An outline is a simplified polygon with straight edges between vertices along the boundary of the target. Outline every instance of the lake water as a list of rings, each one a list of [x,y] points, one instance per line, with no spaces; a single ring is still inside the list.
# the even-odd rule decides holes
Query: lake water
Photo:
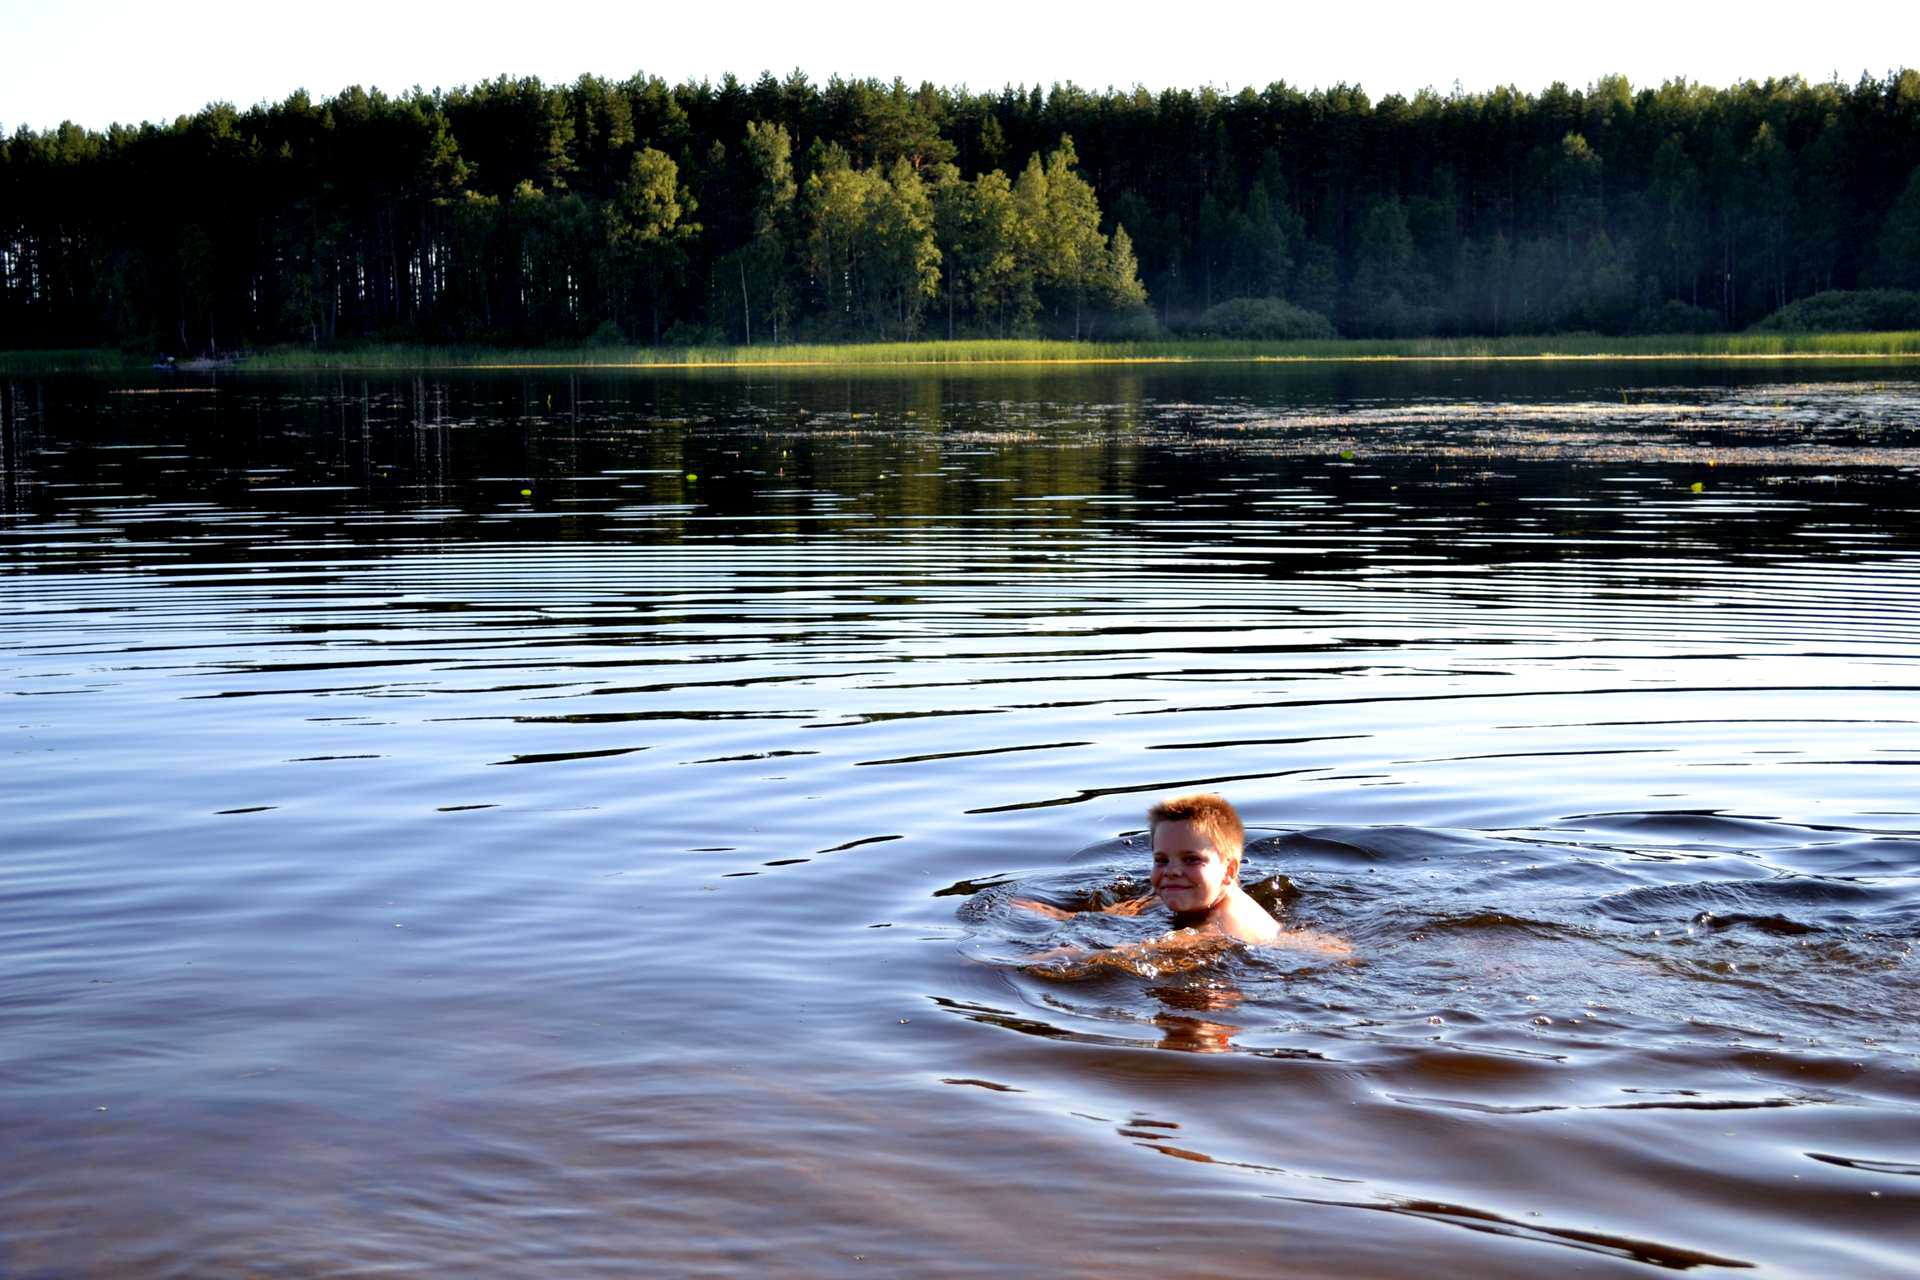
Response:
[[[0,383],[0,1276],[1029,1276],[1915,1274],[1920,1250],[1920,365],[1585,362],[902,372],[509,373]],[[1155,797],[1204,786],[1236,800],[1254,836],[1246,879],[1291,922],[1350,938],[1352,959],[1244,949],[1155,966],[1035,964],[1045,949],[1142,937],[1152,920],[1041,921],[1008,899],[1090,900],[1144,876],[1143,810]]]

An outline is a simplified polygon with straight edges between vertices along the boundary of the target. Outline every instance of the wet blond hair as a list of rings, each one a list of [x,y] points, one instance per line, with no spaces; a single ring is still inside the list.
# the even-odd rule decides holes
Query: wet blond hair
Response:
[[[1191,793],[1159,801],[1148,810],[1149,840],[1161,822],[1188,822],[1207,836],[1224,860],[1237,865],[1242,860],[1245,838],[1243,823],[1232,805],[1217,793]]]

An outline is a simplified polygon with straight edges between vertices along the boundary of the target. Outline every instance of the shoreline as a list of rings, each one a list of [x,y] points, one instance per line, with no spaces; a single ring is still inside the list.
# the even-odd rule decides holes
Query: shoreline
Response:
[[[774,368],[779,369],[947,369],[981,367],[1051,367],[1143,365],[1445,363],[1651,362],[1811,361],[1920,361],[1920,352],[1804,352],[1628,353],[1442,354],[1267,355],[1235,356],[1110,356],[952,360],[846,361],[818,360],[698,360],[613,363],[589,361],[542,361],[447,363],[414,367],[467,371],[549,369],[665,370]],[[315,369],[400,369],[408,366],[328,364]]]
[[[1318,340],[1261,342],[1221,339],[1112,343],[1012,339],[767,347],[623,348],[491,348],[385,345],[331,351],[267,350],[212,362],[184,362],[177,368],[157,369],[151,358],[110,350],[0,351],[0,374],[127,374],[282,373],[348,371],[686,370],[848,370],[1262,364],[1846,361],[1920,361],[1920,332],[1906,332],[1700,335],[1681,338],[1609,338],[1598,336]]]

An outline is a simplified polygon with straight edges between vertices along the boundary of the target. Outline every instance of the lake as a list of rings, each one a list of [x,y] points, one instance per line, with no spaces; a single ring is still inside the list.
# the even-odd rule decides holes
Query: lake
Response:
[[[877,370],[578,371],[0,381],[0,1134],[0,1276],[1032,1276],[1914,1274],[1920,1251],[1920,364],[1568,362]],[[1255,948],[1131,965],[1040,960],[1151,936],[1153,919],[1044,920],[1010,901],[1095,902],[1143,881],[1146,805],[1194,788],[1226,793],[1250,826],[1246,883],[1290,922],[1350,939],[1352,958]]]

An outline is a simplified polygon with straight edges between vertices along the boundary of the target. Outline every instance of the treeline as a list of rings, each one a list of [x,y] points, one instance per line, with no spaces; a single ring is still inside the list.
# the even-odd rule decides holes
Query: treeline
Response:
[[[351,89],[320,103],[302,93],[242,112],[222,103],[169,124],[17,131],[0,143],[0,348],[105,345],[184,352],[367,339],[500,345],[635,341],[711,343],[1035,335],[1145,338],[1159,331],[1373,336],[1732,330],[1831,289],[1920,288],[1920,72],[1845,84],[1784,79],[1718,89],[1677,81],[1637,91],[1617,76],[1588,87],[1370,99],[1357,88],[1093,93],[1070,85],[985,92],[792,76],[682,84],[584,77],[561,88],[522,78],[397,97]]]

